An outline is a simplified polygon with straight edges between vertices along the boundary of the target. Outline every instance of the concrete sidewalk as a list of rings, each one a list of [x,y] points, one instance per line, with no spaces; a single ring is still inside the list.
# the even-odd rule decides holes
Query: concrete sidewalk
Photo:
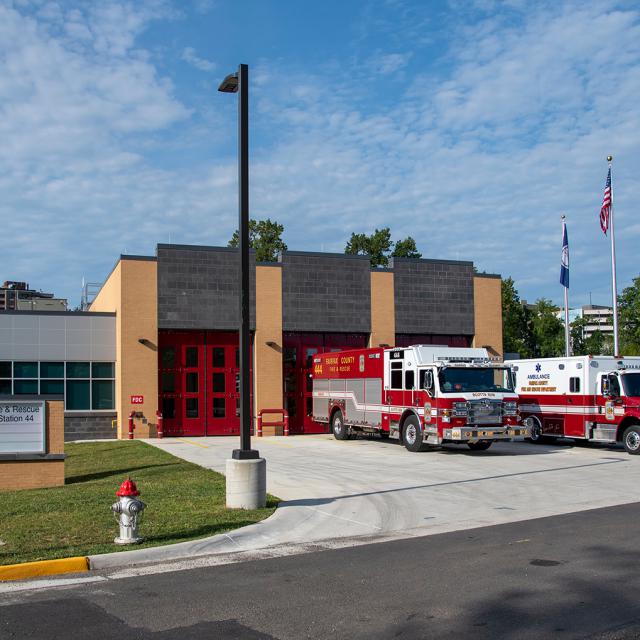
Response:
[[[267,490],[284,500],[270,519],[241,529],[204,539],[167,546],[90,557],[92,570],[139,564],[271,548],[280,545],[301,546],[318,543],[340,546],[369,542],[373,540],[419,536],[522,520],[640,501],[640,457],[633,457],[616,448],[510,443],[495,444],[489,451],[472,453],[465,447],[451,447],[412,455],[397,443],[372,439],[337,441],[330,435],[254,438],[253,444],[267,460]],[[171,438],[147,442],[179,457],[223,473],[226,461],[238,443],[237,437]]]

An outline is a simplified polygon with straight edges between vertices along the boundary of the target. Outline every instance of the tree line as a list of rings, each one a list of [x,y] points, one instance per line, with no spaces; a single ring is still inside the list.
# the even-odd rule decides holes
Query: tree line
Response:
[[[375,230],[371,235],[352,233],[347,243],[344,252],[351,255],[364,255],[369,256],[372,268],[389,266],[389,257],[420,258],[422,254],[418,252],[415,241],[411,236],[394,242],[389,227]],[[287,246],[282,239],[283,225],[269,219],[259,221],[251,219],[249,223],[249,246],[256,251],[256,262],[276,262],[279,254],[287,250]],[[239,234],[237,229],[228,243],[228,247],[239,247]]]
[[[519,353],[521,358],[562,356],[565,352],[564,323],[557,315],[559,308],[546,298],[540,298],[531,306],[523,305],[513,280],[510,276],[502,281],[503,344],[505,353]],[[618,317],[619,345],[621,353],[625,355],[640,355],[640,276],[618,296]],[[613,355],[613,337],[596,330],[589,337],[585,337],[585,330],[588,320],[584,317],[578,317],[570,325],[571,350],[573,355]]]

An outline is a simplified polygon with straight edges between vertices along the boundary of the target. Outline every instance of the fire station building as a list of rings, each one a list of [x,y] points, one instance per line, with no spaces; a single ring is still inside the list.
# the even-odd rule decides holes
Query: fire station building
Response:
[[[65,392],[65,438],[110,437],[127,437],[127,417],[135,411],[135,437],[155,437],[158,411],[163,414],[165,435],[227,435],[239,433],[239,374],[238,363],[239,289],[238,250],[229,248],[159,244],[155,256],[121,255],[87,312],[56,314],[44,312],[6,312],[0,316],[0,379],[0,393],[27,393]],[[288,251],[276,263],[257,263],[251,256],[252,415],[263,409],[286,409],[290,415],[290,433],[313,433],[325,429],[311,421],[311,359],[317,352],[383,345],[436,344],[454,346],[486,346],[495,356],[502,356],[501,279],[498,275],[474,274],[473,262],[424,259],[393,259],[387,269],[371,269],[368,256]]]

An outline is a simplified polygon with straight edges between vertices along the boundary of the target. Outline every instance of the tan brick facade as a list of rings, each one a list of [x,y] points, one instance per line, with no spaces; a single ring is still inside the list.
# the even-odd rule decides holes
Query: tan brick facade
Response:
[[[122,256],[92,304],[90,311],[107,311],[116,313],[116,409],[118,417],[118,438],[126,438],[128,433],[128,416],[131,411],[142,413],[144,417],[135,419],[135,438],[154,437],[156,432],[156,412],[158,408],[158,360],[157,297],[157,264],[155,260]],[[131,395],[142,395],[145,402],[141,405],[131,405]]]
[[[30,489],[64,485],[65,478],[64,465],[64,460],[29,461],[0,461],[0,490]],[[46,444],[47,454],[64,454],[64,402],[60,401],[46,401],[47,445]]]
[[[393,272],[371,271],[371,332],[369,340],[369,347],[376,347],[383,343],[390,346],[395,346],[395,317],[394,294],[394,276]]]
[[[491,276],[475,275],[474,280],[475,333],[473,347],[487,347],[492,355],[503,357],[503,351],[501,284],[501,277]]]
[[[254,395],[255,415],[261,409],[281,409],[283,404],[282,337],[282,269],[278,266],[257,265],[256,270],[256,328],[254,342]],[[264,435],[278,435],[282,433],[282,427],[265,427],[263,431]],[[267,415],[265,421],[276,421],[280,419],[280,415]]]

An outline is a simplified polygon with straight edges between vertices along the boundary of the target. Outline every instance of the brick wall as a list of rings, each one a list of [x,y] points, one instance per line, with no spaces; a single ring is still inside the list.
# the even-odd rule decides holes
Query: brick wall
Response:
[[[283,331],[320,332],[368,333],[371,329],[371,282],[369,258],[364,256],[348,256],[341,254],[321,254],[301,252],[286,252],[283,256],[282,294],[283,298]]]
[[[411,334],[474,335],[474,305],[473,262],[405,259],[396,258],[393,261],[395,312],[395,332],[402,334]]]
[[[117,437],[117,430],[112,427],[112,421],[116,419],[116,412],[107,414],[67,413],[64,418],[64,437],[65,441],[87,440],[100,439],[109,439]]]
[[[237,330],[239,323],[239,292],[240,282],[238,249],[159,244],[157,248],[158,270],[158,329],[186,329]],[[255,254],[250,252],[250,325],[255,328]]]

